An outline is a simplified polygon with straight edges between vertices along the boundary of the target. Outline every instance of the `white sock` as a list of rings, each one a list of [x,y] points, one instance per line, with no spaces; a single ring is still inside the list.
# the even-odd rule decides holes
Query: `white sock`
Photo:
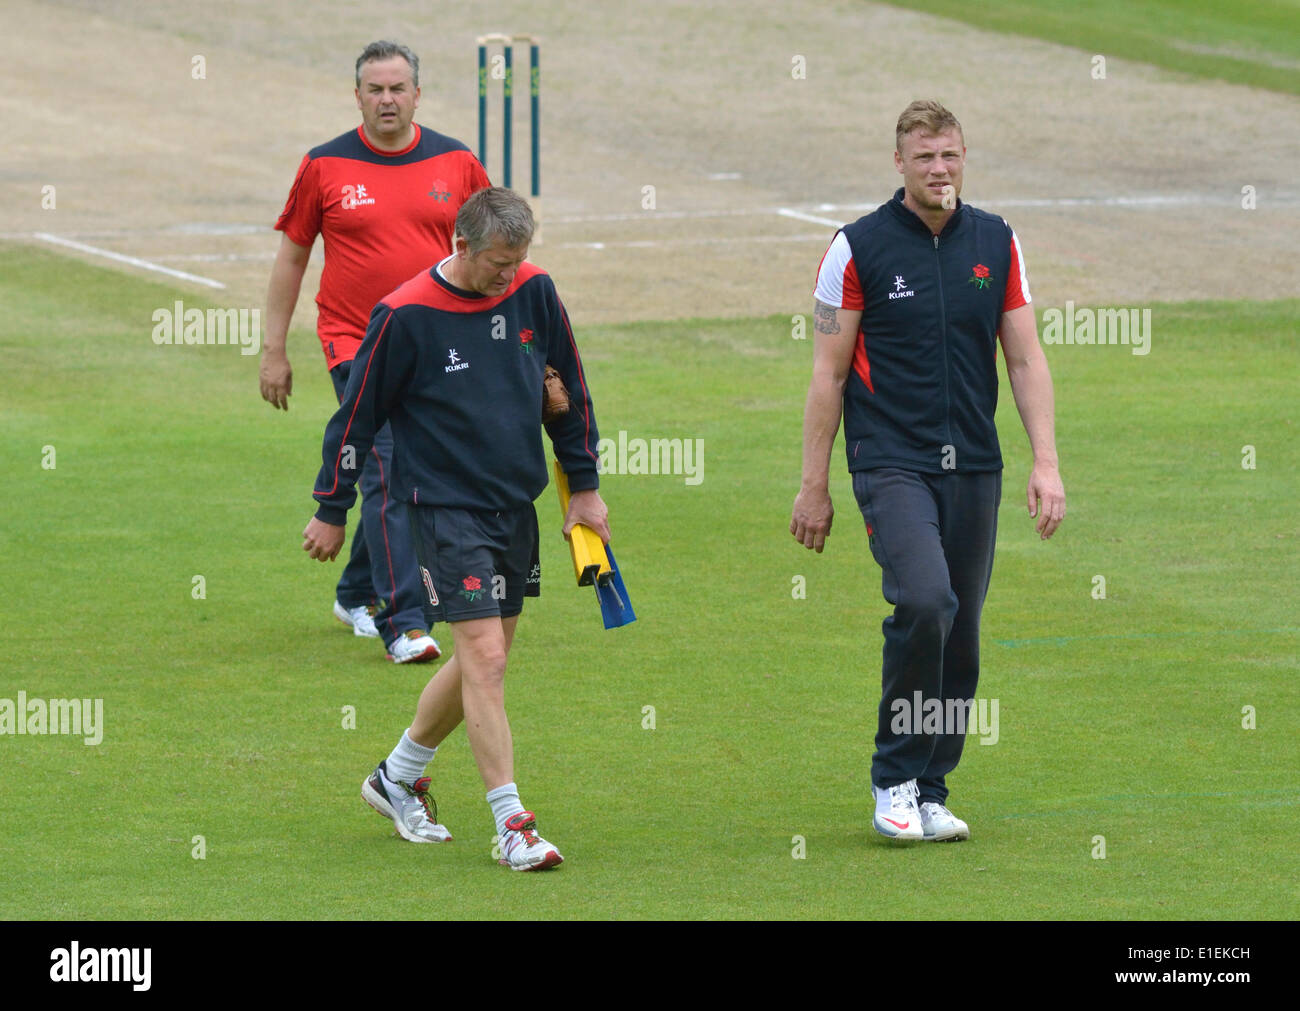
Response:
[[[526,810],[520,801],[516,784],[511,782],[489,791],[486,795],[486,799],[491,807],[496,823],[498,837],[505,834],[505,821],[510,817]]]
[[[386,769],[389,780],[400,781],[411,785],[424,775],[425,766],[434,759],[437,749],[424,747],[409,739],[408,732],[404,732],[402,737],[386,761]]]

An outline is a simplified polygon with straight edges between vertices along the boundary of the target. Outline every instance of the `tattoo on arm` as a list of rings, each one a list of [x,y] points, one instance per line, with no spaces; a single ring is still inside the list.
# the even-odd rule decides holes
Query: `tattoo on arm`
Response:
[[[838,321],[836,308],[816,299],[815,310],[816,321],[815,326],[816,332],[831,335],[839,334],[841,330]]]

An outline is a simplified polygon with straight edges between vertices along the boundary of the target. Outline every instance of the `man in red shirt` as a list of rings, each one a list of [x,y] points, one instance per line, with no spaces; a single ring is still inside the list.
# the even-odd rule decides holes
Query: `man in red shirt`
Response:
[[[451,252],[456,211],[472,193],[491,184],[482,166],[464,144],[412,122],[419,101],[418,58],[406,47],[382,40],[368,45],[356,62],[356,100],[364,121],[359,127],[309,151],[301,163],[283,212],[274,226],[284,234],[268,286],[266,331],[259,377],[262,396],[275,408],[287,410],[293,375],[286,353],[286,336],[314,239],[323,235],[326,259],[317,296],[318,332],[336,393],[340,400],[374,305],[406,280]],[[358,635],[383,637],[389,658],[397,662],[424,662],[440,656],[439,646],[427,632],[422,609],[423,589],[403,508],[392,508],[389,493],[393,439],[386,425],[364,458],[344,461],[359,469],[363,503],[361,522],[354,532],[350,557],[338,584],[334,613]]]

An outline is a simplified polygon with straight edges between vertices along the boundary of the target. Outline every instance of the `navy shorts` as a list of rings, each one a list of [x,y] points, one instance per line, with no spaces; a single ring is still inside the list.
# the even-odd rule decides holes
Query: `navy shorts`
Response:
[[[409,524],[425,591],[424,614],[430,624],[497,616],[508,618],[521,613],[524,597],[540,595],[540,571],[537,518],[533,504],[511,510],[481,511],[408,504]]]

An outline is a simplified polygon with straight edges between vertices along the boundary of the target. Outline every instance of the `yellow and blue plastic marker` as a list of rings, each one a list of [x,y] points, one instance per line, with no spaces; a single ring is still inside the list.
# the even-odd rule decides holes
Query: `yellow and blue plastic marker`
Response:
[[[570,533],[569,544],[578,586],[594,584],[605,629],[620,627],[637,620],[612,549],[603,543],[595,531],[582,524],[575,524]],[[559,496],[562,516],[568,516],[570,493],[566,476],[557,459],[553,464],[557,492]]]

